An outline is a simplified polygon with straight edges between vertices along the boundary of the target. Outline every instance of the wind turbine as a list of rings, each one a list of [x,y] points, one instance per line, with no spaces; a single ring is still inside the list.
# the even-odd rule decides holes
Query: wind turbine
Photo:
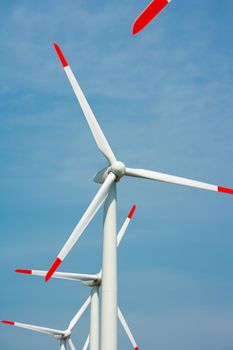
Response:
[[[143,10],[133,24],[132,31],[132,35],[136,34],[141,31],[144,27],[148,25],[154,17],[158,15],[162,9],[168,5],[171,1],[172,0],[152,0],[150,4]]]
[[[1,321],[2,323],[30,330],[51,335],[56,339],[60,340],[60,350],[66,350],[67,348],[67,342],[71,350],[76,350],[76,349],[71,339],[71,334],[73,329],[85,311],[88,306],[90,302],[90,296],[83,304],[81,307],[72,319],[69,324],[66,330],[60,330],[34,325],[4,320]]]
[[[99,290],[101,286],[102,280],[102,269],[96,274],[83,274],[75,273],[59,272],[55,272],[52,277],[55,278],[69,280],[78,281],[86,286],[91,287],[90,312],[90,333],[87,340],[89,348],[89,350],[99,350]],[[121,311],[118,306],[118,317],[129,339],[135,350],[139,350],[138,346]],[[117,236],[117,247],[118,247],[124,235],[131,220],[136,209],[136,205],[133,205]],[[48,271],[25,269],[16,269],[15,272],[19,273],[44,277]]]
[[[49,270],[45,278],[46,282],[50,279],[67,255],[90,222],[104,201],[103,235],[102,292],[101,327],[101,350],[117,350],[117,251],[116,228],[116,185],[124,176],[135,177],[159,181],[186,186],[218,192],[233,194],[233,190],[231,189],[198,181],[172,175],[143,169],[130,168],[116,158],[95,117],[74,75],[68,63],[59,46],[55,42],[54,46],[67,76],[81,107],[98,147],[108,161],[108,166],[100,171],[95,177],[94,180],[102,185],[77,225],[64,245]]]

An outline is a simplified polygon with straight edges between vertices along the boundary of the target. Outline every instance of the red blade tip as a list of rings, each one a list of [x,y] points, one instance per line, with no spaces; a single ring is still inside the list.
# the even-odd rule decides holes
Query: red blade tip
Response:
[[[17,273],[28,274],[32,274],[32,270],[22,269],[16,269],[15,272]]]
[[[137,347],[136,345],[135,350],[139,350],[138,345]]]
[[[136,209],[136,205],[134,204],[131,209],[128,215],[128,218],[131,219],[132,218],[134,213]]]
[[[132,31],[132,35],[134,35],[140,32],[146,25],[145,23],[143,26],[140,24],[140,22],[138,18],[133,24]]]
[[[142,30],[163,8],[167,5],[169,1],[167,0],[153,0],[147,7],[139,16],[135,21],[133,25],[132,32],[133,35],[136,34]]]
[[[56,259],[47,273],[45,277],[45,282],[47,282],[52,276],[57,269],[60,265],[62,261],[61,259],[57,258]]]
[[[233,194],[233,189],[223,187],[219,186],[218,187],[218,192],[221,192],[229,194]]]
[[[14,322],[6,320],[2,320],[1,322],[5,324],[12,325],[14,325]]]
[[[54,42],[54,47],[56,51],[63,66],[64,67],[68,66],[68,63],[59,46],[55,43]]]

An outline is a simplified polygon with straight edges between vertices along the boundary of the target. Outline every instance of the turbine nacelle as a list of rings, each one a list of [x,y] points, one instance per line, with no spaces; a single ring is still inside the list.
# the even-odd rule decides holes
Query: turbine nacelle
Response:
[[[81,281],[83,285],[90,287],[100,287],[101,285],[101,278],[96,278],[98,279],[91,279],[87,281]]]
[[[69,334],[65,335],[67,334],[62,335],[60,334],[55,334],[54,337],[56,339],[62,340],[66,340],[71,334],[70,332]]]

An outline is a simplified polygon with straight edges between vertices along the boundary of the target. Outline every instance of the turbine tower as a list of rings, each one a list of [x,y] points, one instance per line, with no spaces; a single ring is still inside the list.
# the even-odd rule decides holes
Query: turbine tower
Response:
[[[98,147],[108,161],[108,166],[100,171],[95,177],[95,181],[102,184],[99,190],[65,244],[62,248],[47,274],[45,280],[49,280],[65,258],[105,200],[104,210],[103,229],[102,288],[101,331],[101,350],[117,350],[117,252],[116,225],[117,220],[116,211],[116,184],[125,176],[147,179],[175,184],[224,193],[233,194],[233,190],[228,188],[172,175],[143,169],[137,169],[128,167],[123,163],[117,159],[103,133],[68,63],[59,46],[54,44],[57,53],[67,76],[81,107]]]

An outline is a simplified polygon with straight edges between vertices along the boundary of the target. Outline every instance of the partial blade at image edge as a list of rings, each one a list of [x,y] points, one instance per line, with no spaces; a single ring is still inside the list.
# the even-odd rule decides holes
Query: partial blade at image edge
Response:
[[[132,28],[132,34],[134,35],[138,33],[148,25],[169,3],[172,0],[153,0],[141,13],[134,22]]]
[[[4,320],[0,321],[5,324],[6,324],[29,330],[38,332],[43,333],[54,335],[64,335],[65,333],[65,331],[55,329],[44,327],[34,325],[30,324],[21,323],[19,322],[15,322]]]

